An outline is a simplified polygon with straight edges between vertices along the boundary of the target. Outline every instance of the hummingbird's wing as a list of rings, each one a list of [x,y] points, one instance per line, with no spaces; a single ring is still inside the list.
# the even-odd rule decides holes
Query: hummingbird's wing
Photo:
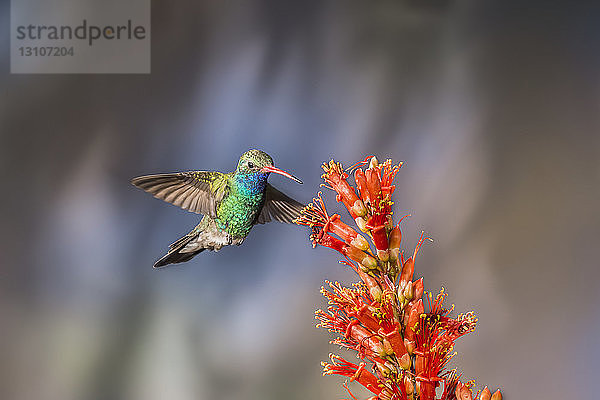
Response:
[[[199,171],[191,171],[170,174],[162,174],[142,176],[132,179],[132,184],[150,193],[155,197],[192,212],[207,215],[215,219],[217,206],[228,192],[227,175],[219,172]]]
[[[273,220],[286,223],[290,223],[301,214],[300,213],[305,206],[297,201],[289,197],[269,184],[267,184],[265,198],[265,202],[260,213],[257,218],[255,224],[262,224],[270,222]]]

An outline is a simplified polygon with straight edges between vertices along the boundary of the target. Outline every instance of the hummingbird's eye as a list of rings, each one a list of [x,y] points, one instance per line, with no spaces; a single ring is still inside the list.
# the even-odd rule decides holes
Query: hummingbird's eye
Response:
[[[254,163],[250,162],[247,163],[248,168],[253,169],[255,167]]]

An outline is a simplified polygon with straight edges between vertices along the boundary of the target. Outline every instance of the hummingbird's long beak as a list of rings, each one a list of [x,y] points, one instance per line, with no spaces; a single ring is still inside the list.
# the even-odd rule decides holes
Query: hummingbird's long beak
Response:
[[[301,184],[303,183],[300,179],[285,171],[275,167],[267,165],[267,166],[262,167],[259,172],[266,172],[279,174],[289,178]]]

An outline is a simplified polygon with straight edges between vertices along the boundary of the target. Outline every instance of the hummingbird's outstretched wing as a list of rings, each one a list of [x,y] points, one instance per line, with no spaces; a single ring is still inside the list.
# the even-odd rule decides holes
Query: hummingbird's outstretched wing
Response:
[[[199,171],[190,171],[177,173],[150,175],[138,177],[132,179],[132,184],[150,193],[155,197],[192,212],[207,215],[215,219],[217,206],[226,195],[228,190],[227,179],[227,175],[219,172]]]
[[[290,223],[299,216],[301,211],[305,206],[297,201],[289,197],[269,184],[267,184],[265,196],[265,201],[261,211],[256,220],[255,224],[262,224],[270,222],[274,219],[279,222]]]

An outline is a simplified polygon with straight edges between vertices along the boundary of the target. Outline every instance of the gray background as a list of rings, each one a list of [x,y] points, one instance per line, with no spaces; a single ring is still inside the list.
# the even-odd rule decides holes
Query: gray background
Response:
[[[348,164],[371,153],[406,161],[397,179],[395,215],[413,214],[404,224],[404,248],[411,250],[422,228],[436,240],[421,250],[415,275],[425,276],[426,288],[435,291],[444,285],[458,311],[475,310],[479,318],[478,331],[458,341],[454,363],[480,386],[503,387],[506,399],[595,399],[600,337],[598,268],[600,148],[598,108],[600,65],[598,11],[577,6],[572,2],[418,1],[325,2],[321,1],[154,2],[152,10],[152,75],[9,75],[9,36],[1,39],[0,166],[3,187],[0,214],[0,317],[2,322],[0,397],[4,399],[335,399],[345,397],[339,377],[322,378],[319,363],[332,350],[327,332],[314,328],[313,310],[325,305],[317,291],[325,278],[351,282],[357,278],[337,262],[337,255],[323,248],[311,249],[305,229],[278,224],[257,227],[242,247],[201,255],[185,265],[154,272],[151,266],[173,240],[196,224],[197,217],[159,201],[129,185],[131,176],[190,169],[232,169],[240,153],[256,146],[273,155],[275,163],[305,180],[303,187],[274,175],[269,181],[299,199],[308,202],[319,185],[320,162],[334,157]],[[3,1],[0,24],[8,27],[9,4]]]

